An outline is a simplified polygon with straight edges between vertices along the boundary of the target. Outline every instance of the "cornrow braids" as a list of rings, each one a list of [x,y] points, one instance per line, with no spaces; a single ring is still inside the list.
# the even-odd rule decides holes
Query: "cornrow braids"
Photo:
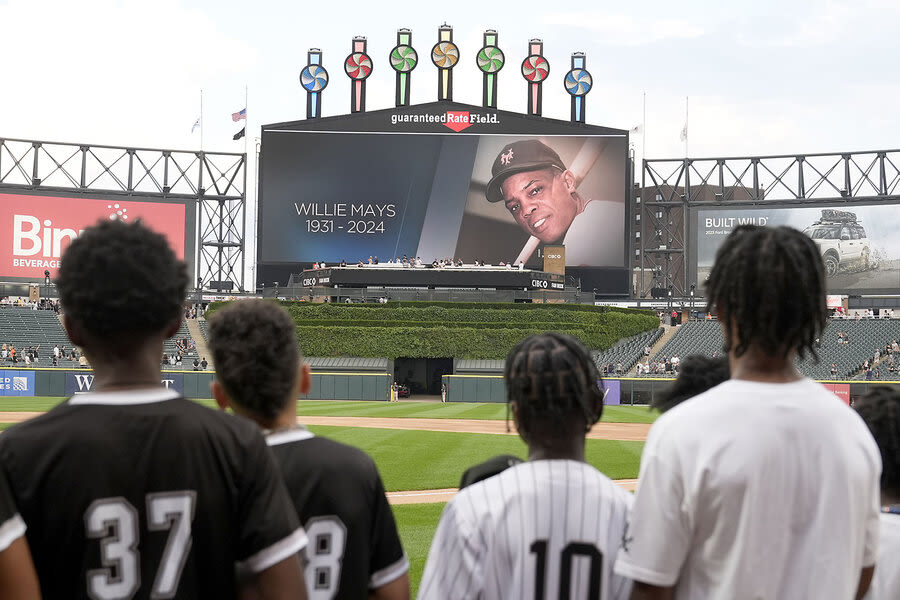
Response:
[[[518,425],[523,438],[529,443],[542,437],[558,438],[567,436],[581,426],[585,434],[601,418],[603,394],[601,377],[588,351],[580,341],[570,336],[554,333],[529,336],[512,349],[506,361],[504,376],[507,388],[507,403],[515,402],[518,408]]]
[[[867,393],[855,402],[854,406],[869,428],[881,452],[883,465],[881,479],[882,492],[890,494],[896,497],[900,495],[900,391],[884,385],[871,387]]]
[[[716,253],[716,259],[706,284],[709,311],[715,310],[725,325],[725,351],[734,350],[736,356],[742,356],[754,343],[769,355],[785,357],[795,349],[802,360],[808,352],[818,362],[815,340],[820,337],[827,318],[825,295],[826,289],[824,267],[818,248],[808,236],[790,227],[766,227],[743,225],[734,229]]]

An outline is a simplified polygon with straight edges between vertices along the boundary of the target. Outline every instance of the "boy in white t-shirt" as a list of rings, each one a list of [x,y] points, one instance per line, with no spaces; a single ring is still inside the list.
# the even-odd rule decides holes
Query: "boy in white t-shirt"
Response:
[[[881,500],[882,504],[880,538],[877,566],[871,588],[865,600],[897,600],[900,596],[900,392],[887,386],[876,386],[855,403],[855,407],[871,431],[881,451],[883,466],[881,481]]]
[[[795,367],[796,358],[813,353],[826,321],[824,266],[815,243],[795,229],[740,226],[721,245],[707,283],[708,309],[714,309],[722,325],[731,368],[731,379],[670,409],[653,424],[643,452],[640,478],[630,522],[615,568],[617,574],[636,580],[631,600],[702,598],[706,600],[858,598],[869,588],[877,553],[879,526],[879,481],[881,462],[877,447],[861,418],[822,386],[802,376]]]

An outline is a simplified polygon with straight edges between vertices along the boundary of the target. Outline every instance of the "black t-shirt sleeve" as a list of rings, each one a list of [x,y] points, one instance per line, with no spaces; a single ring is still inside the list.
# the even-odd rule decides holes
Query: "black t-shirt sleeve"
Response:
[[[4,551],[17,539],[25,534],[26,526],[17,509],[12,493],[10,489],[5,471],[0,468],[0,552]]]
[[[373,502],[372,541],[369,588],[374,589],[390,583],[400,577],[409,570],[409,563],[404,551],[400,540],[392,510],[387,500],[383,484],[379,474],[375,469],[375,485]]]
[[[259,573],[290,556],[299,552],[306,546],[307,537],[299,522],[294,508],[274,459],[261,434],[256,433],[247,449],[238,501],[239,526],[238,574],[245,575]]]

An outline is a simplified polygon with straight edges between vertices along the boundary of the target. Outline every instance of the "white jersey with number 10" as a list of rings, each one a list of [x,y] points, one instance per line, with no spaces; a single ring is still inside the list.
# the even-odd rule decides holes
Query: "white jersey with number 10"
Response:
[[[612,568],[625,531],[631,496],[590,465],[572,460],[541,460],[523,463],[463,490],[446,506],[431,547],[419,594],[420,600],[462,598],[539,600],[562,599],[609,600],[629,598],[632,582],[614,574]]]

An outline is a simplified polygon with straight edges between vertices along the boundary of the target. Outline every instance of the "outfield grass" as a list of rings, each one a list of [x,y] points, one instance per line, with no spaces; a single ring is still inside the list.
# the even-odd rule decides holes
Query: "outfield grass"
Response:
[[[406,401],[393,403],[377,401],[300,401],[298,405],[298,415],[321,416],[421,418],[438,418],[502,420],[506,417],[506,404],[490,403],[447,403]],[[621,423],[653,423],[658,416],[658,412],[652,411],[647,406],[608,406],[604,408],[602,421]],[[47,411],[66,398],[39,397],[29,398],[9,397],[0,400],[0,411]],[[196,400],[202,404],[215,409],[215,403],[211,400]]]
[[[364,401],[300,401],[298,407],[298,415],[321,416],[385,417],[410,418],[438,418],[502,420],[506,417],[506,404],[490,403],[447,403],[404,401],[395,403]],[[622,423],[653,423],[659,412],[651,411],[647,406],[609,406],[604,408],[602,421]]]
[[[412,597],[415,598],[423,572],[428,553],[444,504],[414,504],[393,506],[393,510],[404,549],[410,561],[410,578]]]
[[[462,474],[468,467],[500,454],[509,454],[525,458],[526,446],[517,436],[362,428],[319,426],[312,426],[311,431],[324,436],[360,448],[372,456],[378,467],[388,491],[399,491],[456,487]],[[643,442],[633,442],[602,440],[587,440],[586,457],[588,462],[613,479],[637,478]]]

